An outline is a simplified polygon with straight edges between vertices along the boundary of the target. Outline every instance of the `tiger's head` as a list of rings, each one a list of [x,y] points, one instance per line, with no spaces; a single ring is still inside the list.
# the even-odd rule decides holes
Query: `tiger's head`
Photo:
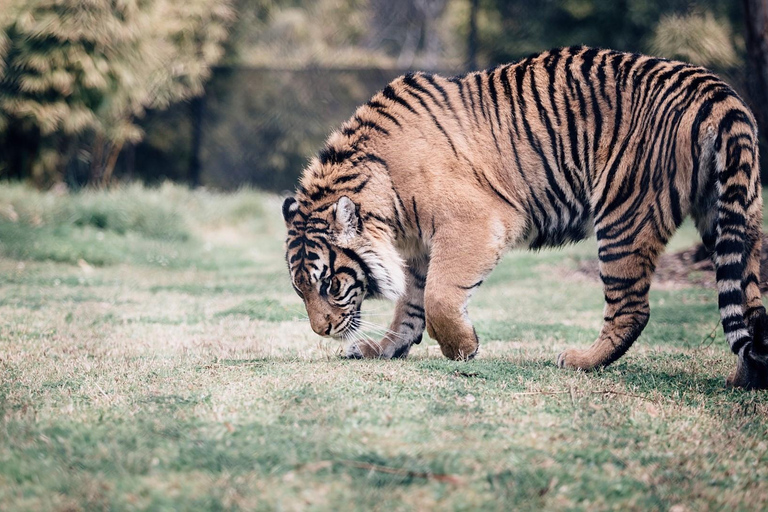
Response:
[[[364,299],[370,297],[395,299],[402,294],[405,286],[403,263],[392,244],[382,238],[379,233],[365,226],[359,205],[346,196],[321,204],[315,204],[300,196],[285,199],[281,210],[288,230],[286,244],[286,257],[294,290],[304,302],[312,329],[321,336],[340,338],[359,327],[361,306]]]

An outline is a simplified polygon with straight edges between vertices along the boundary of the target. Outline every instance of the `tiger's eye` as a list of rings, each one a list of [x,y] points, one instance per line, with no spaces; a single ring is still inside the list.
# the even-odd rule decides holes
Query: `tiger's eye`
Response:
[[[339,292],[340,288],[340,280],[335,276],[331,279],[331,284],[329,289],[329,293],[333,295],[335,295]]]

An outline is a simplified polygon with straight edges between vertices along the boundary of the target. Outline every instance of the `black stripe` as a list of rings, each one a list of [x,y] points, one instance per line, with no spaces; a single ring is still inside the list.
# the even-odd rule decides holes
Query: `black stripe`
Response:
[[[379,114],[385,117],[391,121],[397,126],[402,128],[402,126],[398,119],[391,114],[386,111],[387,106],[377,101],[372,100],[368,104],[369,107],[373,109]]]
[[[435,104],[439,106],[439,103],[434,95],[428,90],[424,87],[416,80],[416,76],[420,76],[413,73],[409,73],[404,76],[403,82],[410,87],[418,91],[427,95]]]
[[[366,279],[367,287],[366,291],[368,295],[372,295],[374,296],[379,294],[381,290],[379,285],[365,261],[353,250],[346,248],[341,248],[341,251],[350,259],[356,262],[361,269]]]
[[[741,305],[743,302],[743,293],[741,289],[736,289],[730,291],[724,292],[720,292],[718,296],[718,303],[720,309],[733,305]]]
[[[488,76],[488,87],[490,94],[492,103],[494,108],[496,120],[501,128],[501,121],[500,117],[499,108],[498,97],[495,82],[495,78],[497,70],[493,70],[495,71]]]
[[[406,312],[406,316],[410,318],[414,318],[423,321],[425,318],[424,314],[419,312]]]
[[[747,336],[746,336],[739,339],[735,342],[732,344],[731,349],[735,354],[739,354],[739,353],[744,346],[751,341],[749,337]]]
[[[389,135],[389,131],[379,125],[373,121],[369,120],[363,120],[356,116],[354,119],[360,124],[355,130],[355,131],[361,128],[369,128],[385,135]]]
[[[422,237],[422,231],[419,218],[417,206],[415,199],[415,196],[412,196],[412,203],[414,214],[414,216],[418,231],[418,236],[420,240]]]
[[[484,280],[485,279],[480,279],[480,280],[473,284],[468,286],[464,286],[460,285],[458,287],[465,290],[469,290],[472,289],[477,288],[483,284]]]
[[[420,75],[431,84],[430,85],[440,92],[446,105],[448,109],[453,110],[453,107],[446,90],[442,86],[438,84],[433,75],[428,73]]]
[[[558,108],[556,106],[556,92],[555,87],[557,79],[556,78],[556,72],[558,64],[561,58],[561,50],[552,50],[549,56],[546,60],[544,66],[548,74],[548,92],[550,103],[558,125],[561,123],[560,113]],[[572,111],[568,113],[572,115]]]
[[[384,97],[401,105],[411,112],[416,113],[415,109],[406,101],[396,93],[391,85],[387,85],[382,92]]]
[[[480,73],[474,75],[476,84],[478,89],[478,98],[481,111],[484,119],[487,119],[484,103],[483,95],[482,76]]]
[[[426,313],[423,307],[417,304],[410,302],[406,302],[406,306],[411,308],[415,311],[422,313]]]
[[[427,111],[436,127],[440,130],[449,144],[455,156],[458,158],[458,153],[454,144],[447,132],[438,120],[434,114],[424,101],[416,92],[409,90],[408,93],[418,100],[422,107]]]
[[[413,278],[415,284],[417,288],[424,289],[426,285],[426,277],[420,274],[409,266],[408,270],[410,274]]]
[[[318,156],[321,163],[324,164],[337,164],[341,163],[350,157],[354,155],[354,151],[347,149],[339,149],[327,146],[321,150]]]
[[[334,184],[342,184],[353,180],[359,177],[361,175],[357,174],[351,174],[353,175],[349,175],[341,176],[339,177],[334,180]]]
[[[483,174],[485,181],[494,193],[504,202],[511,207],[514,211],[519,211],[519,208],[507,198],[507,196],[500,191],[490,180],[488,177]]]

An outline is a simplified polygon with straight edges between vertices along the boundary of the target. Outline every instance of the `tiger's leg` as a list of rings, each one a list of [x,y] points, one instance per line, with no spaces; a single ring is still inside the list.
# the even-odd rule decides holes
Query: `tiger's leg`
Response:
[[[752,342],[750,346],[740,352],[735,370],[726,380],[727,386],[740,387],[750,389],[763,389],[768,388],[768,317],[762,302],[759,286],[761,251],[762,200],[759,195],[747,212],[747,223],[745,235],[746,255],[747,259],[742,284],[745,302],[745,317]]]
[[[424,258],[409,259],[407,263],[408,267],[406,275],[406,292],[397,302],[394,317],[386,334],[380,342],[366,341],[359,341],[348,348],[346,357],[355,358],[406,358],[412,345],[420,343],[425,326],[424,293],[427,278],[428,260],[425,254]]]
[[[486,275],[494,268],[503,251],[505,237],[499,224],[496,228],[500,232],[495,234],[492,225],[473,225],[471,231],[461,226],[454,229],[446,227],[438,232],[432,244],[429,272],[427,278],[425,298],[426,324],[429,335],[437,341],[444,356],[454,360],[471,360],[478,352],[479,340],[467,314],[467,303],[472,294],[481,284]]]
[[[647,323],[650,315],[648,296],[651,280],[658,256],[666,243],[655,235],[649,234],[652,230],[648,229],[642,234],[631,236],[625,231],[615,237],[598,236],[598,252],[600,259],[600,273],[603,284],[605,298],[604,323],[599,336],[595,342],[587,349],[569,349],[558,356],[557,365],[562,368],[590,370],[608,365],[622,356],[639,336]],[[601,233],[600,226],[596,226],[596,232]]]

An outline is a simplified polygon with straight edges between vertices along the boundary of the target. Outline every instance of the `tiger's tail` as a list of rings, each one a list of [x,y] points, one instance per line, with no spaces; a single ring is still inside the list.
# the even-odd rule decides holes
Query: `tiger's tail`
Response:
[[[750,264],[750,258],[755,258],[755,244],[760,244],[760,226],[762,222],[761,192],[758,159],[756,124],[748,110],[740,104],[725,110],[713,134],[714,177],[717,196],[713,213],[716,217],[715,222],[714,258],[719,309],[726,339],[732,352],[742,358],[753,350],[752,345],[754,333],[747,320],[756,315],[765,316],[756,282],[750,285],[750,280],[755,281],[754,271],[755,263]],[[763,340],[753,340],[762,347]],[[759,249],[757,253],[759,277]]]

